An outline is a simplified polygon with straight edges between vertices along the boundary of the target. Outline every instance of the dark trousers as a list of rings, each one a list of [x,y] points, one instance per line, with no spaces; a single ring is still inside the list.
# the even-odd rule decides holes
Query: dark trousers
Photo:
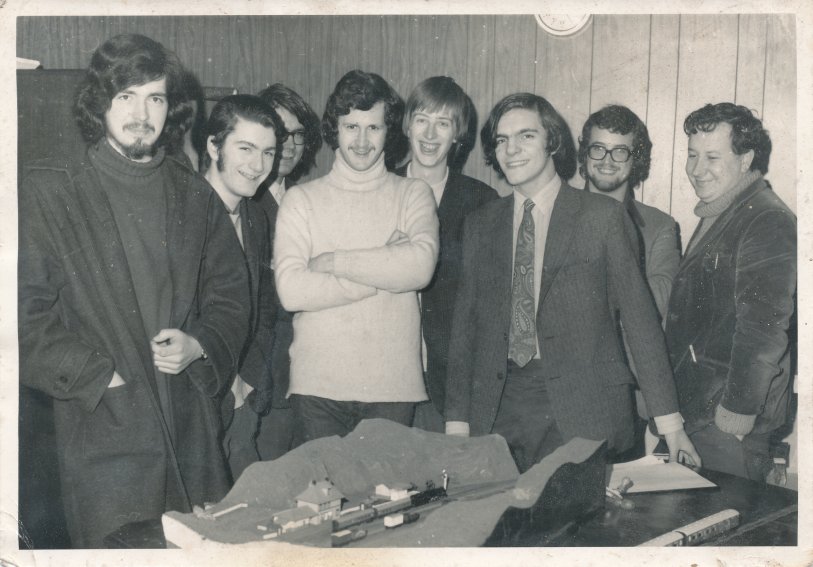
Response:
[[[302,433],[302,442],[333,435],[344,436],[351,432],[363,419],[384,418],[407,426],[411,425],[415,404],[411,402],[378,402],[338,401],[314,396],[300,395],[293,394],[290,399],[294,414],[294,422],[296,430]]]
[[[562,445],[564,441],[551,412],[551,405],[544,378],[539,373],[540,364],[539,360],[532,360],[523,368],[519,368],[510,360],[505,385],[492,432],[499,434],[506,439],[520,473],[524,473],[543,458]]]
[[[259,416],[250,407],[248,403],[244,403],[242,406],[233,411],[233,416],[225,432],[223,443],[224,454],[227,458],[233,482],[237,480],[244,470],[251,464],[259,460],[259,456],[255,442],[259,424]],[[233,397],[230,392],[226,399],[231,399],[233,404]]]
[[[278,459],[292,448],[300,443],[294,441],[295,433],[293,410],[289,407],[284,408],[272,408],[267,415],[261,417],[260,427],[256,442],[258,452],[262,461]]]
[[[722,431],[713,422],[704,428],[691,434],[690,438],[702,460],[702,467],[762,482],[764,482],[767,474],[772,469],[773,463],[770,453],[770,441],[771,433],[751,434],[745,436],[742,441],[733,435]]]
[[[445,422],[443,417],[440,412],[436,409],[435,404],[431,401],[421,402],[416,405],[414,418],[413,427],[432,432],[445,433]]]

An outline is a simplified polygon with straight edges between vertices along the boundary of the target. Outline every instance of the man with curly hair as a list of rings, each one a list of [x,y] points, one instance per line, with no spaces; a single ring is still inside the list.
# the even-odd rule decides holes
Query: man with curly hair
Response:
[[[222,499],[228,488],[228,473],[220,445],[222,426],[217,400],[234,376],[249,324],[248,276],[237,236],[219,199],[205,181],[166,151],[183,135],[183,123],[190,111],[181,87],[181,67],[175,55],[145,36],[126,34],[109,39],[95,51],[75,104],[76,118],[89,148],[81,163],[37,162],[27,167],[20,192],[19,277],[20,382],[53,398],[57,448],[66,520],[73,548],[102,548],[104,536],[127,523],[160,517],[167,510],[191,511],[192,505]]]
[[[694,211],[700,219],[677,273],[666,320],[666,335],[685,426],[706,467],[763,482],[773,465],[769,450],[773,435],[786,425],[792,385],[790,364],[797,271],[796,217],[765,180],[772,146],[768,132],[748,108],[728,102],[708,104],[688,114],[683,126],[689,142],[685,171],[699,199]]]
[[[328,100],[321,124],[325,140],[335,151],[335,161],[328,175],[288,190],[278,213],[274,246],[275,275],[278,293],[284,308],[295,313],[289,391],[296,426],[305,440],[351,432],[362,418],[386,418],[409,426],[415,403],[428,399],[423,382],[420,348],[420,314],[416,292],[427,285],[433,274],[438,253],[438,223],[432,191],[422,180],[403,178],[387,171],[384,158],[392,140],[400,136],[403,103],[389,84],[376,74],[355,70],[342,77]]]

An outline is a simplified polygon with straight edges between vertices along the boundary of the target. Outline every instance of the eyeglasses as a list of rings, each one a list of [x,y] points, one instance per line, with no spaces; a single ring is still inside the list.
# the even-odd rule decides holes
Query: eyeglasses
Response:
[[[604,159],[607,154],[609,153],[613,161],[617,163],[623,163],[628,161],[631,155],[630,149],[626,147],[617,147],[610,150],[602,146],[593,144],[588,147],[588,154],[591,159],[599,161]]]
[[[284,144],[288,139],[292,137],[295,145],[304,145],[306,140],[305,134],[305,130],[297,130],[292,132],[288,132],[286,136],[281,140]]]

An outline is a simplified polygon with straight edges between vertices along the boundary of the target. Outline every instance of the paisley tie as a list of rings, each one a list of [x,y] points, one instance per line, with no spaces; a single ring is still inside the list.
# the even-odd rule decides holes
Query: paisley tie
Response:
[[[534,277],[534,250],[535,238],[534,223],[531,212],[535,202],[527,198],[524,204],[524,211],[517,237],[512,286],[511,315],[511,324],[509,334],[509,356],[518,366],[523,367],[533,358],[537,351],[537,342],[535,322]]]

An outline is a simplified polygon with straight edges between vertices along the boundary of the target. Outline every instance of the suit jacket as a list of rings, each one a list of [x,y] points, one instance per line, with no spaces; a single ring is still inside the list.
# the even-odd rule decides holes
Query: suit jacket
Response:
[[[438,209],[440,250],[438,260],[433,277],[429,285],[421,291],[421,324],[427,351],[427,367],[425,378],[428,395],[441,415],[444,410],[449,341],[455,298],[459,282],[462,263],[463,223],[465,217],[483,204],[498,198],[497,192],[485,183],[450,170]],[[397,175],[406,176],[406,165],[394,171]]]
[[[289,350],[293,341],[293,313],[285,310],[274,287],[273,298],[274,309],[273,338],[270,356],[272,387],[271,408],[288,408],[290,404],[286,397],[289,385],[290,369],[290,357]],[[263,209],[268,219],[270,242],[269,246],[272,251],[277,217],[279,206],[265,185],[257,194],[254,199]]]
[[[74,547],[101,546],[103,536],[124,523],[158,517],[168,509],[190,511],[190,504],[220,500],[228,490],[228,474],[220,446],[221,425],[217,394],[232,380],[245,339],[249,313],[247,276],[236,234],[216,195],[204,180],[187,167],[167,155],[162,167],[167,196],[166,224],[169,265],[173,286],[169,325],[196,337],[208,354],[208,361],[196,360],[184,372],[167,380],[177,436],[172,440],[159,404],[149,336],[145,332],[122,242],[106,195],[91,164],[38,163],[28,168],[19,193],[20,228],[18,265],[20,381],[54,398],[54,421],[65,510]],[[127,384],[107,389],[115,369]]]
[[[633,200],[632,204],[637,217],[633,215],[633,221],[642,238],[645,271],[646,279],[652,294],[661,318],[665,317],[674,277],[677,272],[680,261],[680,249],[677,224],[671,216],[655,208]]]
[[[626,364],[614,314],[619,309],[639,372],[638,381],[655,416],[677,412],[676,393],[655,308],[631,246],[630,222],[621,204],[609,198],[578,190],[564,184],[556,198],[548,229],[540,293],[537,304],[536,324],[541,362],[557,425],[566,441],[575,436],[607,440],[610,447],[622,452],[633,443],[632,376]],[[472,435],[488,434],[493,426],[502,394],[507,371],[513,253],[513,194],[479,208],[465,220],[463,247],[463,268],[452,328],[447,389],[446,420],[469,422]]]
[[[721,215],[686,255],[675,280],[666,323],[666,335],[687,432],[691,433],[711,423],[718,403],[733,413],[757,417],[752,430],[756,433],[769,432],[785,424],[790,386],[789,343],[788,332],[794,310],[794,297],[796,286],[796,218],[762,178],[746,189]]]
[[[249,279],[251,307],[251,315],[248,339],[241,355],[238,373],[242,379],[255,389],[249,397],[252,409],[258,413],[263,413],[270,406],[272,391],[271,360],[274,339],[273,328],[276,312],[276,293],[273,272],[271,268],[271,245],[268,220],[261,206],[249,199],[243,199],[240,205],[243,248]],[[233,401],[232,396],[226,396],[227,400]]]

